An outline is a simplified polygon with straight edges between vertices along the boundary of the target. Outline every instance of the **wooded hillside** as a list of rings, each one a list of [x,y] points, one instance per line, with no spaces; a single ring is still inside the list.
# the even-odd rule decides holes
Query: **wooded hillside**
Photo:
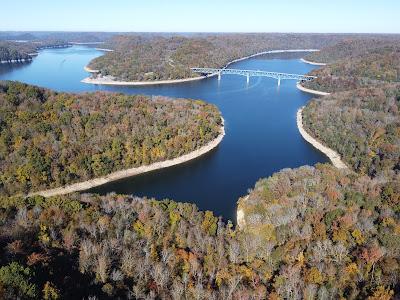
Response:
[[[38,50],[46,48],[68,47],[69,45],[66,41],[60,40],[48,39],[50,40],[28,41],[21,42],[11,41],[4,41],[0,40],[0,61],[4,62],[8,62],[25,60],[31,60],[32,56],[36,54]]]
[[[208,34],[188,36],[121,35],[113,38],[105,47],[110,47],[115,50],[93,60],[88,66],[92,69],[100,70],[102,76],[111,76],[117,80],[128,81],[136,81],[157,80],[178,79],[199,76],[191,72],[190,67],[211,67],[218,68],[223,67],[232,60],[268,50],[321,48],[334,43],[342,39],[344,35],[302,34],[260,34]]]
[[[388,47],[400,46],[400,35],[358,35],[354,36],[347,36],[337,43],[333,43],[321,49],[321,51],[308,54],[305,58],[310,61],[329,64],[337,62],[343,59],[352,57],[354,59],[361,55],[362,56],[369,53],[373,53],[380,49]]]
[[[375,177],[380,175],[391,178],[394,174],[400,175],[400,85],[386,85],[379,87],[368,87],[346,92],[337,93],[318,99],[312,100],[303,111],[303,122],[306,129],[309,133],[329,147],[337,151],[348,165],[358,173]]]
[[[346,174],[328,165],[284,170],[267,179],[260,180],[247,198],[241,200],[239,206],[245,212],[246,227],[234,230],[231,223],[225,224],[210,212],[199,212],[195,205],[165,201],[158,201],[119,195],[98,196],[92,195],[73,195],[48,198],[0,198],[0,297],[13,299],[17,297],[57,299],[55,297],[81,299],[95,296],[102,299],[112,298],[209,299],[315,299],[327,298],[364,299],[389,299],[398,288],[400,236],[400,187],[398,182],[385,183],[362,176]]]
[[[221,117],[217,107],[202,101],[174,100],[161,97],[135,96],[107,93],[69,94],[56,92],[16,82],[0,82],[0,194],[12,195],[19,192],[30,192],[86,180],[108,174],[114,171],[148,164],[180,156],[199,148],[215,138],[220,133]]]
[[[356,89],[362,87],[382,85],[386,82],[400,82],[400,43],[399,46],[394,46],[379,48],[359,56],[355,58],[351,57],[344,58],[336,62],[311,72],[310,75],[318,76],[316,80],[302,83],[305,87],[326,92],[337,92]]]

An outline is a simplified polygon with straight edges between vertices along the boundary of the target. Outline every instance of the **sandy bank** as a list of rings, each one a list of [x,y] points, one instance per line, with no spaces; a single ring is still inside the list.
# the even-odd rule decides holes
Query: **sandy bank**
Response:
[[[93,73],[98,73],[101,71],[93,69],[92,69],[87,66],[85,66],[84,69],[86,72]]]
[[[332,163],[336,168],[343,169],[347,169],[347,167],[343,162],[341,159],[339,154],[335,151],[325,146],[318,141],[306,132],[306,131],[303,126],[302,117],[303,119],[302,112],[304,108],[305,107],[301,107],[297,112],[297,126],[299,130],[299,131],[303,138],[317,149],[323,153],[330,159]]]
[[[113,52],[114,50],[113,49],[101,48],[95,48],[95,50],[107,52]]]
[[[305,107],[301,107],[297,112],[297,126],[302,137],[313,146],[327,156],[335,167],[341,169],[348,169],[341,159],[339,154],[333,150],[323,145],[306,132],[303,126],[302,117],[302,112]],[[245,215],[244,211],[242,207],[250,196],[248,195],[240,199],[239,198],[236,214],[236,223],[239,229],[243,229],[246,225]]]
[[[103,44],[106,42],[102,41],[104,42],[69,42],[69,44],[78,45],[94,45]]]
[[[192,160],[205,154],[218,146],[222,140],[225,134],[224,123],[224,119],[218,136],[207,144],[196,150],[182,156],[176,158],[147,165],[123,170],[114,172],[102,177],[96,178],[82,182],[77,183],[58,188],[30,193],[28,196],[39,195],[46,197],[48,197],[82,191],[124,178],[130,177],[148,172],[173,166]]]
[[[241,203],[244,203],[249,197],[249,195],[248,195],[243,198],[239,199],[238,204],[238,206],[236,218],[237,225],[239,229],[243,229],[246,224],[244,211],[243,210],[241,207]]]
[[[273,50],[265,51],[253,54],[254,55],[247,56],[237,59],[234,60],[228,63],[224,68],[227,68],[230,64],[241,61],[251,58],[263,55],[269,54],[288,53],[308,52],[317,52],[321,50],[317,49],[284,49],[282,50]]]
[[[104,76],[99,78],[94,78],[88,77],[81,80],[82,83],[93,84],[106,85],[129,86],[143,86],[154,85],[171,84],[175,84],[188,82],[200,80],[214,76],[216,74],[212,74],[208,76],[201,76],[190,78],[171,80],[149,81],[116,81],[112,79],[114,78]],[[98,73],[100,70],[93,70],[89,69],[91,73]],[[87,67],[84,68],[87,70]]]
[[[304,87],[298,82],[296,85],[297,88],[302,91],[305,92],[315,95],[324,96],[330,95],[330,93],[320,91],[309,89]]]
[[[319,66],[325,66],[328,64],[324,63],[321,63],[309,61],[302,58],[300,60],[305,63],[312,65]]]
[[[199,80],[215,76],[218,74],[211,74],[207,76],[200,76],[191,78],[187,78],[172,80],[146,81],[118,81],[111,77],[90,78],[90,77],[85,78],[80,82],[90,84],[109,85],[132,86],[160,85],[165,84],[173,84],[182,83]],[[269,54],[280,53],[286,53],[309,52],[313,52],[320,51],[317,49],[287,49],[285,50],[272,50],[261,52],[233,60],[226,64],[223,69],[227,68],[231,64],[251,58],[258,56]],[[93,72],[87,71],[93,73]]]

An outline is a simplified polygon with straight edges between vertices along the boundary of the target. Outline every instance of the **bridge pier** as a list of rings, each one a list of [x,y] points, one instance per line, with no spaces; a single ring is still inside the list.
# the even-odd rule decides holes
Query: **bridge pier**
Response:
[[[249,84],[250,76],[251,75],[247,74],[247,84]]]
[[[278,81],[278,86],[280,86],[281,78],[279,76]]]
[[[222,80],[221,79],[221,73],[219,71],[218,76],[218,81]]]

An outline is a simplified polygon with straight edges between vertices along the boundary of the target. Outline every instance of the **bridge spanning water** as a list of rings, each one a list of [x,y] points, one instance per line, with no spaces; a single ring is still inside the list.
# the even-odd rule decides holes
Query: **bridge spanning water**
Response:
[[[247,77],[247,82],[248,84],[251,76],[259,76],[273,78],[278,80],[278,85],[280,85],[280,81],[283,80],[309,81],[314,79],[317,77],[312,76],[296,74],[284,73],[264,71],[254,70],[226,69],[228,68],[219,69],[213,68],[191,68],[192,72],[199,73],[205,76],[212,75],[218,75],[218,80],[220,80],[222,74],[228,74],[239,75]]]

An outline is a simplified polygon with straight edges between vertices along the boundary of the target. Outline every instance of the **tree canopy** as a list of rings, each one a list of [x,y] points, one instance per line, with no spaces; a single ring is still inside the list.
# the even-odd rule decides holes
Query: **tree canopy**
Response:
[[[110,93],[100,93],[77,94],[59,93],[29,85],[15,82],[0,82],[0,194],[12,195],[19,192],[25,193],[82,181],[108,174],[114,171],[145,165],[177,157],[197,149],[206,144],[218,136],[221,125],[221,117],[217,107],[199,100],[174,100],[163,97],[133,96]]]
[[[91,69],[100,70],[100,74],[95,76],[110,76],[114,79],[125,81],[146,81],[179,79],[198,76],[189,69],[193,67],[206,67],[221,68],[233,60],[268,50],[320,48],[342,40],[344,35],[308,34],[282,34],[274,33],[264,34],[259,33],[255,34],[205,34],[181,35],[153,35],[149,34],[125,35],[115,36],[104,46],[115,50],[93,60],[88,64]]]

